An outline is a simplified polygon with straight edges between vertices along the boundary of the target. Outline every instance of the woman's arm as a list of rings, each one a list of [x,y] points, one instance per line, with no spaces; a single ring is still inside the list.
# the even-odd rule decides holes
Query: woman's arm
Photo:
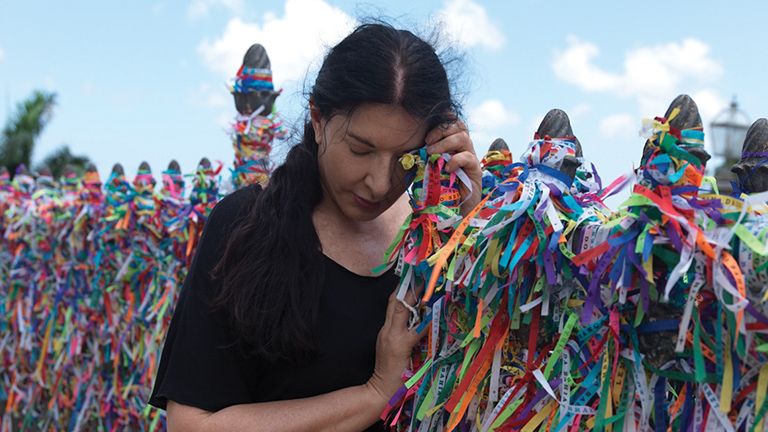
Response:
[[[395,297],[394,292],[389,299],[385,322],[377,337],[375,369],[372,376],[367,383],[308,398],[260,403],[234,405],[213,413],[197,408],[169,401],[167,406],[168,428],[169,432],[244,431],[252,432],[261,431],[360,431],[375,423],[391,397],[403,383],[403,375],[409,364],[411,351],[421,336],[407,326],[409,312]]]
[[[214,413],[169,401],[167,408],[169,432],[186,431],[194,432],[215,431],[246,431],[250,432],[263,431],[361,431],[376,422],[387,402],[384,397],[369,385],[350,387],[310,398],[238,405],[228,407]]]

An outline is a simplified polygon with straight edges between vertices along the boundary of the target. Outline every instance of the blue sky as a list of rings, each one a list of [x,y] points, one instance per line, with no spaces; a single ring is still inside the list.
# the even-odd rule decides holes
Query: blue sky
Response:
[[[157,173],[174,157],[188,173],[203,155],[230,165],[233,155],[225,127],[235,111],[225,83],[235,73],[246,47],[257,41],[267,46],[277,82],[285,91],[276,104],[290,125],[301,118],[305,104],[301,91],[310,84],[324,47],[342,38],[358,17],[381,15],[394,18],[404,26],[430,29],[439,20],[446,35],[467,53],[459,81],[466,118],[480,154],[497,135],[506,139],[516,157],[522,153],[538,122],[550,107],[567,110],[588,158],[594,161],[605,181],[628,171],[639,158],[642,141],[637,134],[642,118],[662,114],[676,94],[687,91],[698,101],[706,123],[735,96],[752,120],[768,115],[768,88],[765,84],[768,2],[653,2],[493,1],[471,0],[393,1],[375,6],[352,1],[316,0],[253,1],[249,0],[203,0],[112,2],[97,1],[55,2],[0,0],[0,119],[5,120],[18,102],[38,88],[57,92],[58,105],[33,157],[37,161],[62,143],[91,158],[105,175],[115,161],[123,163],[130,174],[146,159]],[[285,153],[286,143],[276,149],[277,157]]]

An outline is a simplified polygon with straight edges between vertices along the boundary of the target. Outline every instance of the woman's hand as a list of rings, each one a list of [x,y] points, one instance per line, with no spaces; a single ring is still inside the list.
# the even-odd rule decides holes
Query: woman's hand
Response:
[[[423,335],[418,333],[413,329],[408,328],[409,311],[396,297],[394,292],[389,299],[386,315],[386,320],[377,337],[375,366],[373,374],[366,386],[381,398],[385,405],[396,392],[404,384],[403,375],[410,365],[410,359],[412,351]],[[412,295],[406,298],[410,305],[416,303]]]
[[[482,174],[480,163],[475,153],[474,146],[464,123],[458,119],[453,122],[439,126],[430,131],[425,138],[428,154],[436,154],[447,153],[451,155],[451,160],[447,163],[445,168],[448,173],[454,173],[460,168],[467,174],[472,185],[471,193],[462,183],[459,188],[462,198],[461,213],[466,216],[479,202],[481,198]]]

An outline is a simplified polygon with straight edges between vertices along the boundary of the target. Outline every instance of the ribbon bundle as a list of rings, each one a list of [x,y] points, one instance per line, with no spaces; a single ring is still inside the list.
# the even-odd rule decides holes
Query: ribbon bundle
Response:
[[[415,354],[413,371],[382,417],[400,430],[425,431],[452,430],[761,430],[766,421],[768,376],[766,333],[768,322],[764,305],[768,222],[755,204],[768,198],[760,196],[741,199],[699,193],[703,170],[701,164],[688,150],[704,144],[701,130],[675,130],[669,127],[669,118],[646,122],[648,141],[630,198],[615,212],[609,212],[602,200],[628,182],[622,177],[603,190],[595,169],[577,171],[577,185],[559,171],[565,156],[574,156],[573,142],[566,138],[534,139],[519,163],[506,165],[478,207],[451,226],[440,220],[432,222],[441,228],[442,246],[401,268],[401,282],[423,294],[412,319],[430,327],[428,344]],[[414,281],[408,268],[425,269],[432,273]],[[399,241],[403,254],[419,247],[419,242]],[[430,214],[433,210],[416,207],[415,214]],[[404,237],[420,238],[406,229]]]
[[[249,50],[261,50],[264,56],[261,63],[263,67],[258,67],[242,65],[238,70],[228,90],[235,96],[238,113],[231,127],[230,133],[235,154],[234,167],[231,171],[234,189],[257,183],[263,187],[267,184],[272,168],[270,157],[272,142],[275,138],[284,138],[287,133],[278,115],[274,110],[274,102],[282,90],[275,91],[268,59],[262,47],[254,44]]]
[[[450,155],[427,155],[423,148],[400,159],[405,179],[414,181],[410,193],[413,212],[385,256],[401,276],[396,296],[412,310],[411,325],[419,330],[430,327],[401,389],[390,401],[383,416],[393,428],[416,431],[463,430],[765,430],[768,380],[768,305],[768,220],[762,195],[737,198],[702,192],[703,164],[689,151],[703,146],[703,132],[670,128],[669,117],[644,122],[647,142],[630,197],[614,212],[603,201],[632,180],[627,175],[604,187],[595,167],[583,160],[573,179],[563,173],[563,162],[576,156],[575,142],[569,137],[536,137],[517,164],[502,150],[484,157],[483,200],[462,218],[459,186],[471,187],[464,173],[444,173]],[[156,430],[164,425],[162,413],[145,407],[162,341],[180,285],[208,213],[219,199],[217,170],[203,164],[190,179],[173,167],[162,173],[160,192],[149,169],[141,170],[132,181],[115,172],[103,185],[95,172],[63,178],[58,184],[48,176],[0,176],[0,397],[3,430],[40,429]],[[244,156],[232,176],[270,173],[265,160],[269,149],[259,139],[270,141],[280,130],[272,118],[255,115],[237,120],[234,138]]]
[[[148,409],[146,403],[159,359],[160,349],[178,292],[207,215],[218,200],[218,171],[202,165],[192,177],[190,196],[184,196],[184,177],[174,168],[164,172],[162,190],[154,192],[155,180],[150,172],[142,168],[131,182],[115,171],[102,187],[98,173],[91,171],[81,178],[71,175],[64,178],[60,186],[49,177],[41,176],[36,180],[20,172],[11,183],[0,177],[0,197],[3,238],[0,242],[0,336],[0,398],[1,430],[159,430],[165,422],[161,411]]]
[[[262,91],[273,91],[274,88],[271,69],[263,68],[249,67],[242,65],[239,69],[231,85],[230,91],[238,93],[250,93]]]
[[[250,115],[238,114],[232,126],[231,137],[235,154],[234,168],[231,170],[232,178],[235,188],[257,183],[265,187],[272,170],[272,164],[270,160],[270,155],[272,148],[272,143],[275,138],[284,138],[287,134],[286,130],[276,112],[265,116],[260,115],[261,111],[257,111]]]

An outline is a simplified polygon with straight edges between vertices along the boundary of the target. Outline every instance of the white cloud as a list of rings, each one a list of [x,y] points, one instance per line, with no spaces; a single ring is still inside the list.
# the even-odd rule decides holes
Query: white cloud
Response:
[[[496,50],[500,49],[504,43],[504,35],[497,25],[490,19],[484,7],[471,0],[448,0],[443,8],[437,15],[438,19],[442,21],[448,34],[465,48],[481,46]]]
[[[634,138],[638,137],[638,132],[640,128],[640,122],[635,116],[624,113],[620,113],[607,116],[600,121],[599,126],[600,133],[606,138],[613,139],[620,137],[625,138],[625,137]]]
[[[250,23],[237,18],[230,19],[222,35],[212,40],[205,40],[199,45],[198,50],[206,66],[228,78],[233,76],[241,64],[243,57],[250,44],[259,43],[265,47],[270,57],[276,88],[287,82],[301,79],[307,73],[307,65],[317,63],[327,47],[337,42],[351,31],[355,24],[355,20],[344,12],[322,0],[286,0],[284,14],[280,17],[273,14],[265,14],[262,23]]]
[[[566,82],[575,84],[585,90],[592,91],[598,91],[611,90],[619,87],[621,78],[613,74],[604,71],[592,64],[592,59],[599,54],[599,50],[597,46],[591,43],[579,40],[574,36],[568,36],[567,40],[568,48],[562,52],[556,52],[553,64],[553,68],[557,77]]]
[[[469,113],[469,119],[472,127],[480,129],[490,129],[517,124],[520,120],[518,113],[504,106],[501,101],[494,99],[489,99],[484,101],[479,105],[471,109]]]
[[[565,112],[568,114],[571,121],[575,119],[580,118],[587,115],[591,112],[592,108],[589,104],[585,103],[581,103],[574,106]]]
[[[194,20],[198,19],[208,14],[211,9],[215,7],[222,7],[233,13],[240,13],[244,8],[244,4],[242,0],[194,0],[189,6],[187,10],[187,15],[189,19]]]
[[[1,47],[0,50],[0,63],[2,63],[4,59],[5,54],[3,49]]]
[[[507,135],[512,127],[517,126],[520,122],[520,117],[518,113],[504,105],[501,101],[494,99],[488,99],[468,111],[468,125],[476,151],[481,157],[487,150],[494,139],[502,137],[509,142],[511,137]]]
[[[562,80],[589,92],[609,92],[619,96],[637,99],[639,110],[645,115],[656,115],[665,111],[668,104],[677,94],[685,92],[693,94],[703,86],[719,78],[723,69],[720,63],[711,57],[709,46],[703,42],[694,38],[687,38],[677,42],[670,42],[653,46],[635,48],[626,52],[622,71],[616,72],[608,71],[593,63],[600,52],[596,45],[569,35],[567,39],[568,47],[563,51],[556,51],[552,65],[555,75]]]
[[[625,112],[612,114],[604,117],[598,122],[598,136],[587,136],[581,140],[586,156],[600,168],[604,181],[626,172],[638,159],[642,141],[638,136],[641,118],[663,114],[672,100],[680,93],[687,93],[697,102],[706,132],[710,121],[719,111],[727,106],[727,101],[712,86],[723,73],[722,65],[712,57],[709,46],[701,41],[691,38],[627,50],[624,54],[623,66],[618,70],[613,71],[598,65],[596,60],[601,51],[595,44],[569,36],[566,49],[556,53],[552,63],[553,71],[558,78],[588,92],[603,93],[634,101],[636,112],[630,105]],[[630,152],[616,152],[615,148],[630,149]],[[579,125],[574,125],[578,133]]]

